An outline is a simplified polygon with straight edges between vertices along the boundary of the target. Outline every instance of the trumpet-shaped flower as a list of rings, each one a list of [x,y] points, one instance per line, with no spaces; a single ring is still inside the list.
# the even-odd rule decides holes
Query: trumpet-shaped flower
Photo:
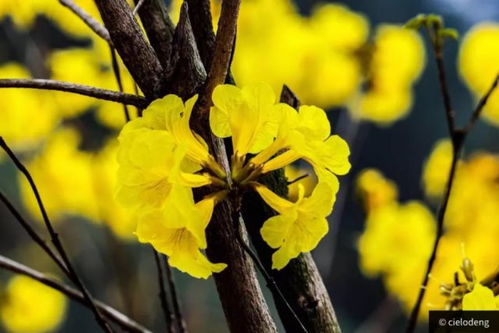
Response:
[[[59,292],[48,287],[28,277],[18,275],[12,278],[8,283],[2,298],[2,302],[0,306],[0,314],[3,325],[8,332],[19,333],[34,333],[53,332],[62,322],[65,316],[67,304],[65,297]]]
[[[170,265],[195,277],[206,278],[210,276],[212,272],[221,272],[227,265],[220,263],[211,263],[199,250],[206,249],[207,245],[205,234],[205,230],[210,220],[218,196],[212,196],[194,204],[192,192],[189,188],[174,185],[169,195],[160,209],[155,209],[145,212],[139,219],[137,230],[137,235],[140,242],[152,244],[156,250],[167,255]]]
[[[336,194],[340,185],[336,182],[334,187],[331,183],[319,183],[309,197],[304,198],[304,188],[300,185],[298,198],[296,202],[291,202],[278,196],[263,185],[255,185],[256,190],[265,202],[280,214],[266,220],[261,229],[261,234],[265,242],[271,247],[278,250],[272,256],[272,267],[275,269],[281,269],[286,266],[291,259],[296,258],[301,252],[308,252],[315,248],[319,242],[328,231],[328,224],[326,217],[331,213]]]

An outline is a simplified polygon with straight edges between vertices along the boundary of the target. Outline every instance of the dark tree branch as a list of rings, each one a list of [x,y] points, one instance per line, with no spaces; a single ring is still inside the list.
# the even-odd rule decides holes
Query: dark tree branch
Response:
[[[22,227],[38,246],[44,250],[63,272],[68,273],[67,269],[64,263],[61,259],[48,245],[38,234],[31,226],[23,217],[20,213],[0,190],[0,199],[6,206],[11,213],[20,224]]]
[[[197,92],[206,78],[206,72],[202,63],[193,33],[188,11],[189,11],[187,2],[183,2],[181,9],[179,22],[175,30],[173,45],[173,54],[170,62],[174,67],[173,71],[169,79],[168,88],[169,93],[173,93],[185,99],[189,98]]]
[[[166,256],[163,255],[162,258],[165,265],[166,271],[166,275],[171,296],[173,305],[174,315],[177,325],[178,332],[182,333],[186,332],[186,325],[181,311],[180,304],[176,288],[172,270],[167,260]]]
[[[103,39],[109,43],[112,43],[109,33],[105,27],[91,16],[74,2],[73,0],[58,0],[62,5],[66,7],[82,20],[90,29]]]
[[[148,43],[142,33],[141,29],[135,20],[131,9],[125,0],[94,0],[100,12],[105,25],[108,30],[114,45],[125,65],[136,82],[148,99],[154,99],[160,97],[165,94],[165,84],[163,68],[160,63],[153,48]]]
[[[212,61],[213,52],[215,45],[215,35],[213,30],[211,10],[209,0],[186,0],[189,6],[189,17],[191,22],[197,22],[193,27],[193,31],[199,51],[203,63],[206,70],[209,72]]]
[[[0,79],[0,88],[27,88],[47,90],[60,91],[78,94],[98,99],[121,103],[132,105],[142,108],[146,107],[148,104],[147,100],[141,96],[123,93],[89,86],[54,80],[38,79]]]
[[[153,252],[157,271],[159,292],[158,296],[160,300],[161,306],[163,313],[167,330],[170,333],[174,332],[173,326],[174,316],[170,310],[170,307],[164,281],[164,275],[161,263],[161,259],[159,253],[153,248]]]
[[[0,267],[6,270],[29,277],[47,286],[59,291],[73,300],[87,307],[89,306],[87,301],[81,292],[33,269],[0,255]],[[95,300],[95,305],[104,316],[115,323],[128,332],[146,333],[150,333],[152,332],[115,309],[107,305],[100,301]]]
[[[146,0],[139,8],[138,13],[151,45],[155,51],[158,59],[166,73],[171,73],[172,67],[170,61],[172,50],[173,35],[174,31],[174,26],[170,19],[165,5],[163,0]],[[140,0],[134,0],[138,7]]]
[[[119,65],[115,49],[111,46],[110,45],[110,49],[112,64],[113,73],[115,77],[118,87],[120,93],[123,93],[124,91]],[[126,123],[127,122],[131,120],[130,115],[127,104],[123,102],[123,109]]]
[[[32,190],[41,213],[46,228],[50,235],[52,243],[58,252],[66,268],[67,268],[68,276],[72,281],[81,291],[94,315],[97,322],[105,332],[113,332],[112,329],[103,317],[95,305],[94,300],[76,272],[57,233],[53,227],[40,196],[38,189],[30,173],[8,146],[2,137],[0,137],[0,145],[18,169],[26,178]]]
[[[418,295],[417,299],[409,317],[407,328],[407,332],[414,332],[417,322],[420,310],[426,291],[429,280],[437,255],[440,242],[444,232],[444,227],[445,215],[456,174],[458,161],[462,153],[467,136],[474,126],[493,91],[497,88],[499,77],[496,77],[490,88],[480,100],[467,123],[463,128],[457,128],[455,124],[455,116],[451,106],[450,96],[447,87],[443,58],[443,42],[435,38],[436,33],[432,34],[432,30],[428,30],[431,39],[438,70],[442,96],[444,103],[444,108],[446,115],[453,149],[452,160],[443,197],[437,213],[437,231],[432,250]]]
[[[229,72],[229,68],[235,42],[237,27],[237,22],[240,4],[240,0],[224,0],[222,3],[221,15],[218,23],[218,27],[212,59],[205,87],[198,102],[197,111],[201,117],[207,118],[210,106],[212,105],[211,96],[213,91],[216,86],[225,82]]]
[[[252,222],[246,224],[252,242],[265,268],[271,273],[274,280],[282,291],[284,296],[309,332],[341,332],[340,328],[328,293],[313,258],[309,253],[303,254],[292,260],[283,270],[272,270],[272,262],[271,257],[274,251],[261,239],[260,230],[266,220],[276,214],[258,195],[252,192],[247,192],[243,200],[242,211],[244,219]],[[282,170],[277,170],[259,179],[260,181],[282,197],[287,197],[287,181]],[[286,331],[296,332],[296,321],[278,295],[273,291],[274,301]],[[285,85],[281,93],[281,101],[295,107],[299,107],[299,101],[295,94]]]

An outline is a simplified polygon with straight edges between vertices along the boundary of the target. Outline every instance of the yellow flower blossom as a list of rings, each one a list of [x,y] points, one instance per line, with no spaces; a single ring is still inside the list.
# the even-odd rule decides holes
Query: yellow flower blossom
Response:
[[[332,183],[319,183],[309,197],[304,198],[304,190],[303,186],[299,186],[299,194],[296,202],[291,202],[278,196],[267,188],[261,185],[256,185],[255,189],[267,204],[280,214],[272,217],[265,221],[261,229],[261,235],[264,240],[270,247],[278,249],[272,256],[272,268],[277,269],[281,269],[286,266],[291,259],[296,258],[301,252],[308,252],[315,248],[328,231],[328,224],[326,217],[331,213],[336,194],[340,185],[337,182],[333,188]]]
[[[373,169],[364,169],[357,177],[356,186],[363,201],[366,212],[370,212],[378,208],[386,205],[397,200],[398,194],[398,190],[396,184],[391,180],[384,178],[380,171]]]
[[[57,125],[59,121],[50,93],[37,91],[26,89],[1,89],[0,94],[0,108],[2,111],[2,120],[0,123],[0,135],[10,144],[15,148],[25,150],[33,148],[43,140]],[[30,78],[28,71],[20,65],[13,63],[8,63],[0,66],[0,78]]]
[[[284,168],[285,176],[288,182],[293,182],[288,185],[288,197],[291,201],[295,201],[298,199],[299,189],[302,185],[304,189],[304,196],[309,196],[312,192],[314,188],[317,184],[317,179],[313,173],[307,168],[296,167],[292,165],[289,165]],[[305,178],[298,179],[302,177]],[[295,180],[300,179],[297,181]]]
[[[423,185],[426,195],[431,198],[437,198],[443,195],[448,180],[448,176],[452,160],[452,143],[448,140],[441,140],[435,144],[429,157],[425,162],[423,171],[422,180]]]
[[[2,1],[0,4],[0,20],[2,20],[6,17],[10,17],[15,25],[25,30],[32,26],[37,15],[41,12],[44,7],[44,3],[51,1],[41,0],[27,0],[23,1]]]
[[[17,333],[38,333],[51,332],[57,329],[63,321],[65,316],[67,304],[65,297],[60,293],[28,277],[18,275],[10,279],[0,302],[0,314],[3,325],[8,332]]]
[[[140,242],[152,244],[158,252],[168,254],[168,261],[170,265],[197,278],[207,278],[214,272],[220,272],[227,266],[222,263],[211,263],[199,250],[206,249],[207,245],[205,234],[205,230],[210,220],[217,197],[213,196],[195,203],[193,199],[192,191],[188,188],[177,185],[174,185],[169,196],[160,208],[144,212],[139,219],[137,230],[137,235]]]
[[[370,60],[368,78],[370,87],[365,95],[360,98],[357,113],[360,118],[371,120],[382,125],[387,125],[405,116],[408,112],[412,104],[412,84],[420,75],[425,63],[424,47],[420,36],[415,32],[400,26],[390,25],[381,25],[377,30],[373,43],[374,49]]]
[[[78,215],[87,217],[94,221],[98,220],[98,209],[93,197],[93,177],[90,168],[91,158],[90,154],[78,150],[80,139],[79,134],[73,129],[64,129],[53,134],[46,143],[42,151],[26,162],[26,166],[36,183],[41,195],[49,217],[55,221],[59,221],[63,217],[69,215]],[[33,193],[25,177],[19,173],[18,177],[20,184],[21,195],[25,205],[33,216],[41,220],[41,215]]]
[[[499,73],[499,23],[487,22],[489,23],[481,23],[473,27],[465,36],[462,42],[459,53],[459,72],[464,81],[472,91],[476,98],[481,98],[490,87],[494,79]],[[496,89],[490,97],[482,113],[485,119],[495,125],[499,125],[499,91]]]

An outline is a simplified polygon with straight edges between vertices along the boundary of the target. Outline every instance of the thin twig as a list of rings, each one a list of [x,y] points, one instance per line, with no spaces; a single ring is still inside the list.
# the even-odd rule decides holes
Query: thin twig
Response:
[[[81,292],[73,288],[42,273],[8,258],[0,255],[0,267],[6,270],[32,278],[37,281],[62,293],[73,300],[85,306],[89,305]],[[95,300],[95,304],[106,318],[112,321],[127,331],[131,332],[150,333],[151,331],[136,322],[122,313],[100,301]]]
[[[180,303],[178,297],[172,270],[167,260],[166,256],[162,255],[164,264],[165,262],[166,271],[166,275],[171,296],[172,300],[175,318],[177,323],[178,331],[180,333],[186,333],[186,328],[185,323],[180,307]]]
[[[299,331],[307,333],[308,331],[294,310],[286,299],[284,295],[272,277],[267,271],[261,262],[256,254],[255,254],[244,240],[241,234],[240,227],[240,208],[241,204],[239,195],[236,192],[233,196],[233,200],[232,207],[233,208],[232,215],[233,225],[236,230],[235,231],[236,236],[239,243],[242,248],[251,259],[264,278],[269,289],[273,290],[273,293],[277,295],[279,300],[284,304],[289,311],[292,316],[295,320]]]
[[[463,131],[467,133],[473,128],[476,122],[479,118],[480,114],[494,90],[498,87],[499,83],[499,74],[497,74],[492,84],[489,89],[486,93],[479,101],[472,114],[468,123],[464,128]]]
[[[287,184],[288,186],[298,182],[310,176],[308,175],[310,174],[306,173],[290,181],[287,181]]]
[[[0,199],[5,205],[22,227],[35,242],[37,244],[45,251],[60,268],[63,272],[68,273],[66,266],[62,260],[48,245],[38,234],[31,226],[23,217],[20,213],[0,190]]]
[[[102,24],[97,21],[83,9],[77,5],[74,1],[70,0],[59,0],[60,3],[67,8],[76,15],[93,31],[99,36],[106,41],[112,45],[112,42],[108,31]]]
[[[153,247],[153,252],[157,271],[159,290],[159,297],[167,329],[170,333],[174,332],[173,325],[172,325],[175,318],[170,310],[170,307],[166,291],[164,279],[164,275],[161,263],[161,259],[159,254]]]
[[[51,241],[61,257],[61,258],[65,265],[69,274],[68,276],[81,291],[87,300],[97,322],[105,332],[113,332],[112,328],[109,325],[104,319],[96,307],[92,297],[84,285],[74,268],[57,233],[53,227],[40,196],[38,189],[31,175],[27,169],[8,146],[2,137],[0,137],[0,145],[18,169],[26,178],[34,194],[44,222],[47,229],[51,237]]]
[[[139,0],[139,1],[133,10],[132,15],[133,16],[135,17],[136,16],[138,11],[142,6],[144,4],[145,0]]]
[[[463,151],[465,140],[467,136],[474,126],[490,96],[498,84],[498,78],[497,76],[487,93],[482,97],[473,112],[467,124],[462,128],[457,128],[455,124],[455,116],[451,106],[450,96],[443,65],[443,43],[439,43],[432,35],[429,31],[432,42],[438,70],[442,96],[444,101],[444,107],[450,132],[449,135],[451,139],[453,149],[452,160],[443,197],[437,213],[437,230],[435,239],[432,250],[418,295],[416,302],[411,312],[407,327],[407,332],[414,332],[417,322],[420,310],[425,294],[429,280],[437,255],[440,242],[443,235],[445,215],[453,185],[457,169],[458,161]]]
[[[115,50],[110,44],[110,49],[112,64],[112,68],[120,93],[123,93],[124,91],[121,74],[118,61],[117,59],[117,55]],[[126,122],[130,121],[130,115],[127,104],[123,102],[123,108]]]
[[[127,104],[136,106],[140,108],[145,108],[148,104],[146,99],[141,96],[123,93],[94,87],[56,80],[38,79],[0,79],[0,88],[27,88],[49,90],[68,92],[104,100]]]

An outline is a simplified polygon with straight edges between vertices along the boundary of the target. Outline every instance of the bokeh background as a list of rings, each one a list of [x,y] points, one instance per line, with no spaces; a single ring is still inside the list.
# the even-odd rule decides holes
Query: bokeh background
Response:
[[[156,274],[151,247],[136,242],[130,232],[130,223],[122,213],[101,211],[102,206],[111,207],[99,195],[105,196],[111,187],[107,171],[97,176],[102,188],[96,195],[97,204],[78,199],[86,194],[81,165],[104,165],[112,171],[113,163],[100,161],[108,156],[100,150],[113,151],[113,139],[124,121],[120,104],[96,103],[88,99],[53,93],[38,100],[31,95],[6,96],[0,89],[0,112],[7,115],[0,118],[0,133],[34,170],[34,175],[54,214],[60,213],[68,204],[70,213],[57,215],[57,227],[79,270],[93,293],[158,332],[163,326],[157,294]],[[355,185],[358,174],[366,168],[376,168],[398,185],[398,202],[420,200],[433,213],[437,205],[425,195],[422,177],[424,163],[439,140],[447,137],[447,127],[440,97],[435,65],[425,40],[425,63],[420,76],[415,75],[408,89],[413,89],[413,102],[406,116],[398,117],[388,124],[354,117],[356,105],[349,98],[337,103],[326,100],[328,91],[306,95],[306,102],[318,104],[328,109],[334,131],[350,143],[352,170],[340,180],[342,185],[330,223],[330,231],[313,253],[330,294],[344,332],[397,332],[403,329],[407,316],[405,301],[392,292],[382,276],[367,276],[361,266],[357,242],[365,229],[366,213]],[[2,78],[27,76],[68,80],[117,89],[110,67],[109,50],[84,27],[70,25],[77,19],[66,9],[54,10],[58,3],[52,0],[45,7],[34,1],[12,1],[11,8],[2,0],[0,7],[0,64]],[[436,13],[444,16],[446,25],[457,29],[462,36],[476,24],[488,21],[499,22],[499,3],[495,0],[352,0],[334,1],[363,16],[369,24],[369,33],[372,38],[379,24],[402,24],[419,13]],[[212,279],[198,280],[174,270],[184,315],[191,332],[223,332],[227,330]],[[40,270],[57,274],[56,270],[43,253],[34,246],[5,208],[0,206],[0,253]],[[260,23],[262,31],[250,26],[252,14],[244,15],[250,27],[241,27],[239,37],[243,49],[236,51],[235,65],[236,77],[239,69],[241,81],[259,80],[245,77],[245,61],[238,62],[238,52],[254,52],[248,63],[295,56],[293,47],[283,48],[281,54],[270,54],[274,48],[259,53],[252,50],[265,48],[258,41],[272,42],[271,38],[261,37],[286,28],[266,27],[264,20]],[[452,96],[458,122],[464,123],[476,100],[457,70],[460,42],[449,41],[445,56]],[[8,159],[0,156],[0,188],[41,231],[39,218],[24,184]],[[499,130],[491,122],[479,121],[466,143],[466,157],[477,151],[487,151],[490,155],[499,153]],[[90,311],[70,301],[64,319],[57,332],[92,332],[97,330]],[[306,21],[311,16],[318,1],[295,0],[296,10]],[[269,0],[261,9],[269,19],[276,15],[276,21],[285,24],[290,17],[280,16],[279,7]],[[307,73],[310,63],[304,62],[298,65],[290,63],[283,71],[283,78],[290,73]],[[4,300],[8,297],[7,284],[12,274],[0,270],[0,292]],[[362,80],[352,95],[371,89],[368,80]],[[244,31],[254,31],[255,36],[246,37],[255,44],[244,45]],[[81,179],[54,185],[54,179],[62,177]],[[45,122],[47,126],[32,130],[30,122]],[[125,73],[125,90],[133,92],[133,87]],[[57,120],[46,119],[39,112],[51,112]],[[25,70],[1,67],[14,63],[21,65]],[[19,119],[12,115],[11,109],[27,114]],[[498,224],[499,215],[490,216],[489,224]],[[265,2],[248,0],[246,10],[251,11],[251,3]],[[324,78],[319,75],[314,77],[318,86]],[[46,145],[52,147],[52,156],[43,149]],[[494,164],[492,173],[499,175],[498,164]],[[32,104],[15,103],[32,98]],[[451,256],[462,258],[458,248]],[[295,47],[313,47],[304,42]],[[491,261],[499,262],[495,251]],[[497,228],[492,230],[492,236],[498,237]],[[437,278],[451,281],[450,275]],[[74,151],[67,151],[66,145],[72,145]],[[385,245],[382,240],[378,243],[381,250]],[[295,34],[293,38],[309,38]],[[423,323],[418,329],[426,331]],[[0,324],[0,331],[8,329]],[[406,288],[416,290],[412,284]]]

